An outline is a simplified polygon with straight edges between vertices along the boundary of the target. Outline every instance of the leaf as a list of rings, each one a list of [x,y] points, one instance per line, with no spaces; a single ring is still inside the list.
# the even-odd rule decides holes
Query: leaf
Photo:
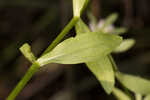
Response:
[[[36,58],[32,52],[31,53],[31,48],[29,44],[25,43],[24,45],[19,48],[22,53],[29,61],[33,63],[34,61],[35,63]]]
[[[122,39],[121,37],[115,35],[105,34],[99,34],[96,32],[90,32],[88,33],[79,35],[74,38],[70,38],[64,41],[55,47],[52,51],[41,57],[36,61],[42,66],[49,63],[53,63],[70,64],[74,64],[81,63],[85,62],[92,61],[98,58],[101,58],[112,52],[113,48],[114,49],[121,43]]]
[[[122,43],[121,42],[120,46],[119,46],[112,52],[119,53],[124,52],[128,50],[133,47],[134,43],[135,45],[135,40],[133,39],[124,39]]]
[[[82,34],[87,32],[91,32],[90,31],[88,27],[82,20],[83,19],[79,19],[79,20],[75,26],[76,30],[76,32],[78,35],[82,33]]]
[[[119,81],[127,88],[135,93],[139,94],[144,95],[150,94],[150,81],[146,79],[139,77],[131,75],[125,74],[119,72],[115,74],[117,75],[116,76]]]
[[[101,84],[102,84],[103,87],[106,92],[106,93],[110,94],[111,93],[114,86],[115,82],[114,74],[111,62],[110,62],[108,57],[106,55],[105,57],[100,59],[96,59],[95,61],[90,62],[86,62],[86,64],[90,70],[92,73],[93,71],[93,73]],[[83,19],[80,19],[76,25],[76,31],[77,35],[83,34],[84,31],[84,34],[87,34],[85,33],[90,31],[86,24],[81,20]]]
[[[146,95],[148,96],[145,96],[144,100],[150,100],[150,95]]]
[[[85,7],[88,3],[88,0],[73,0],[73,7],[74,17],[80,17],[81,14]]]
[[[114,88],[112,93],[115,95],[118,100],[132,100],[130,97],[121,90],[117,88]]]
[[[89,69],[90,69],[100,82],[106,92],[106,93],[110,94],[112,91],[114,87],[115,80],[114,77],[114,73],[111,62],[110,62],[108,57],[106,56],[101,59],[98,59],[94,61],[90,62],[86,62],[87,65]]]

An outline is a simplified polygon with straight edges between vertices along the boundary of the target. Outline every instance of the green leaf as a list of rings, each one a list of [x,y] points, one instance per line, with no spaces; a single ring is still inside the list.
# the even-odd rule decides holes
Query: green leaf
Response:
[[[64,41],[55,47],[52,51],[41,57],[36,61],[42,66],[49,63],[53,63],[70,64],[84,63],[85,62],[92,61],[98,58],[101,58],[112,52],[113,48],[114,49],[121,43],[122,39],[121,37],[115,35],[105,34],[100,34],[96,32],[90,32],[88,33],[79,35],[74,38],[70,38]]]
[[[90,62],[86,62],[86,63],[88,67],[93,73],[97,78],[103,87],[105,91],[109,94],[111,93],[114,87],[115,80],[114,77],[114,73],[111,62],[110,61],[108,57],[106,56],[101,59],[98,59],[94,61]]]
[[[150,95],[146,95],[148,96],[145,96],[144,100],[150,100]]]
[[[36,58],[32,52],[31,53],[31,48],[29,44],[25,43],[24,45],[19,48],[22,53],[30,62],[34,63],[36,59]]]
[[[88,0],[73,0],[73,7],[74,17],[80,17],[81,14],[85,7],[88,3]]]
[[[79,19],[79,20],[75,26],[77,35],[85,33],[90,32],[89,28],[88,27],[82,20],[83,19]]]
[[[115,95],[118,100],[132,100],[128,95],[121,90],[117,88],[114,88],[112,93]]]
[[[119,72],[115,74],[117,75],[116,76],[119,81],[127,88],[135,93],[139,94],[144,95],[150,94],[150,81],[146,79],[139,77],[131,75],[125,74]]]
[[[111,25],[117,20],[118,16],[118,14],[116,13],[114,13],[110,15],[106,18],[102,28],[103,29],[109,26],[110,25]]]
[[[91,71],[92,73],[93,71],[93,73],[101,84],[102,84],[103,87],[106,92],[106,93],[110,94],[111,93],[115,83],[114,74],[111,62],[110,62],[108,57],[106,55],[105,57],[100,59],[96,59],[95,61],[90,62],[86,62],[86,64]],[[86,34],[86,32],[90,32],[89,28],[87,26],[82,20],[81,18],[76,25],[76,31],[77,35],[84,34],[82,33]]]
[[[134,43],[135,45],[135,40],[133,39],[124,39],[122,43],[121,42],[120,46],[119,46],[112,52],[119,53],[124,52],[128,50],[133,47]]]

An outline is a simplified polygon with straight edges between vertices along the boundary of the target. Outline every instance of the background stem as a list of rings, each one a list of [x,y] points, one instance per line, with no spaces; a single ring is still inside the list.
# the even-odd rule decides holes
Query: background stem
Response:
[[[90,0],[93,2],[91,4],[92,8],[92,12],[94,16],[98,19],[100,18],[100,9],[101,7],[100,6],[101,0]]]

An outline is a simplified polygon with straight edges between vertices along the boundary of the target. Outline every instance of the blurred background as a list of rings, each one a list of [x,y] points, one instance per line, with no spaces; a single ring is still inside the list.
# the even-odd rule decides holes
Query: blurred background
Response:
[[[27,42],[32,46],[32,50],[37,57],[40,55],[55,38],[68,22],[72,17],[72,0],[0,0],[0,100],[5,100],[5,99],[13,88],[14,88],[21,78],[25,73],[31,64],[19,51],[19,47],[26,42]],[[150,10],[149,3],[150,5],[150,0],[91,0],[86,10],[83,15],[84,20],[88,25],[87,11],[90,10],[97,19],[102,19],[115,12],[119,14],[119,19],[115,22],[115,26],[122,26],[128,28],[128,32],[122,35],[125,38],[133,38],[137,41],[133,48],[128,51],[124,53],[118,54],[112,54],[120,70],[123,72],[150,78]],[[28,84],[19,95],[16,100],[116,100],[113,95],[107,95],[104,91],[99,83],[96,79],[94,75],[89,71],[85,64],[72,65],[50,64],[41,69],[31,80]],[[73,28],[68,36],[66,36],[65,39],[76,34]]]

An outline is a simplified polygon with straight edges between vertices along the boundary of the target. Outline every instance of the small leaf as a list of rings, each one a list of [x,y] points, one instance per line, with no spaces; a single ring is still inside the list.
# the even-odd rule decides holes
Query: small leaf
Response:
[[[144,95],[150,94],[150,81],[146,79],[139,77],[131,75],[120,73],[118,73],[120,72],[116,73],[116,76],[119,81],[127,88],[135,93],[139,94]]]
[[[34,63],[36,59],[36,58],[32,52],[31,53],[31,48],[29,44],[25,43],[24,45],[19,48],[22,53],[30,62]]]
[[[117,88],[114,88],[112,93],[115,95],[118,100],[132,100],[128,95],[121,90]]]
[[[91,32],[90,31],[88,27],[82,20],[83,19],[79,19],[79,20],[75,26],[76,30],[77,35],[78,34],[81,34],[82,32],[82,34],[87,32]]]
[[[150,95],[146,95],[148,96],[145,96],[144,100],[150,100]]]
[[[80,17],[81,14],[84,9],[84,8],[87,4],[88,2],[88,0],[73,0],[73,7],[74,17]]]
[[[121,42],[120,46],[119,46],[112,52],[119,53],[124,52],[128,50],[133,47],[134,43],[135,45],[135,40],[133,39],[124,39],[122,43]]]
[[[105,34],[100,34],[96,32],[90,32],[88,33],[79,35],[74,38],[70,38],[64,41],[58,45],[50,52],[38,59],[37,62],[42,66],[49,63],[54,63],[69,64],[73,64],[82,63],[95,60],[95,59],[104,57],[105,56],[110,53],[114,49],[121,43],[122,39],[121,37],[115,35]]]
[[[117,20],[118,16],[118,14],[116,13],[114,13],[110,15],[105,19],[104,25],[103,23],[102,29],[103,29],[109,26],[110,25],[111,25]]]
[[[114,87],[115,80],[114,78],[114,74],[111,62],[110,62],[108,57],[106,56],[100,59],[98,59],[94,61],[90,62],[86,62],[86,63],[88,67],[93,73],[95,75],[102,85],[105,91],[109,94],[111,93]]]

